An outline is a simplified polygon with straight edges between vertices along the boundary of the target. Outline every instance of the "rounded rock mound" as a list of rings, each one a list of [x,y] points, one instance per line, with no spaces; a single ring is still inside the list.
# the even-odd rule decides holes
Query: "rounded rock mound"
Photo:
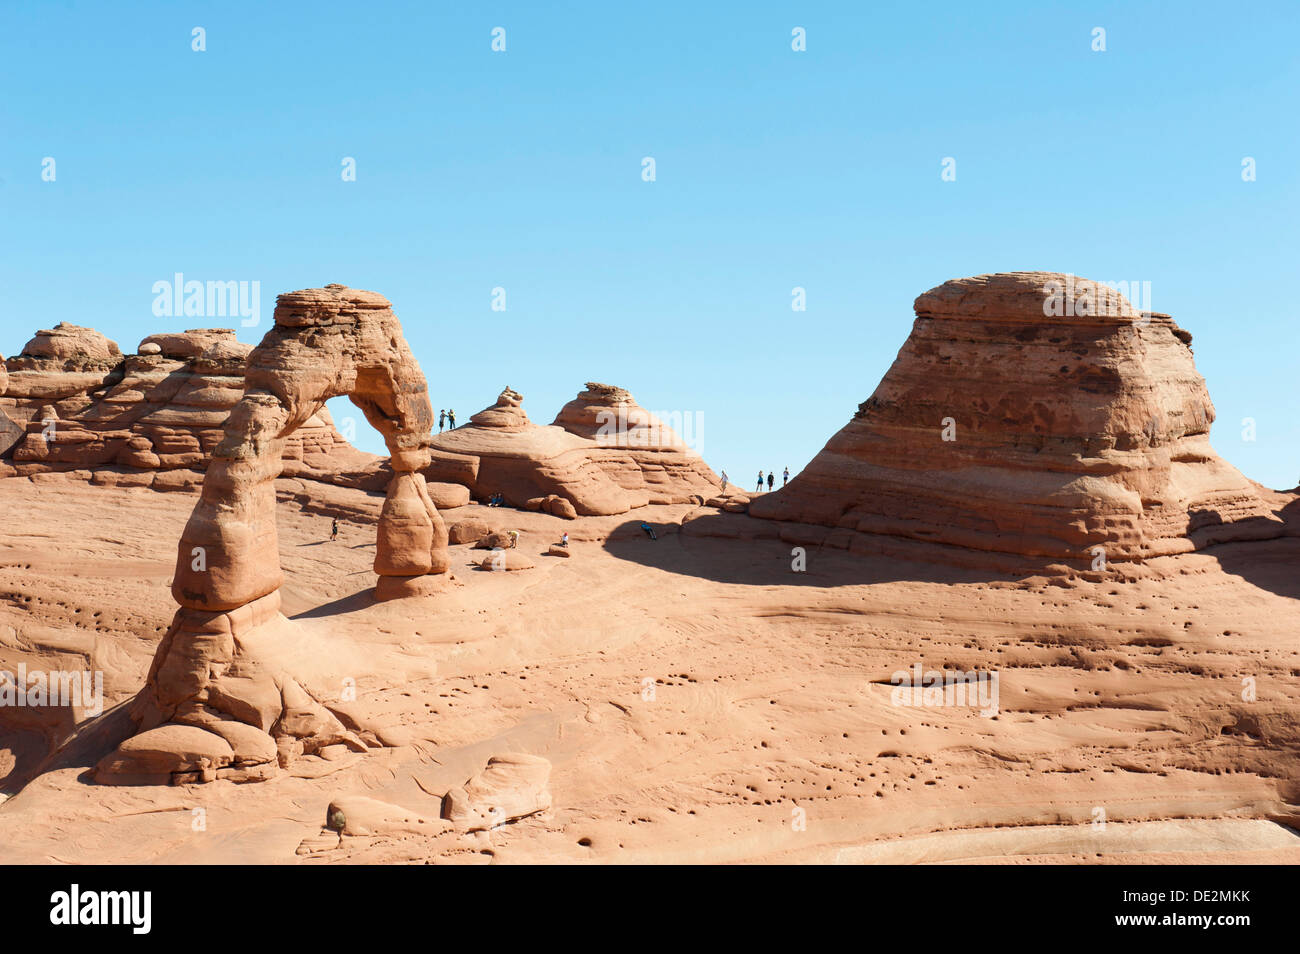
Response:
[[[851,419],[788,487],[752,500],[750,515],[805,526],[782,535],[857,549],[882,536],[1089,567],[1101,560],[1139,561],[1231,540],[1278,536],[1284,528],[1250,481],[1218,456],[1208,442],[1214,411],[1204,380],[1195,369],[1188,335],[1167,315],[1137,311],[1116,288],[1062,273],[1016,272],[948,281],[916,298],[914,327],[884,379]]]

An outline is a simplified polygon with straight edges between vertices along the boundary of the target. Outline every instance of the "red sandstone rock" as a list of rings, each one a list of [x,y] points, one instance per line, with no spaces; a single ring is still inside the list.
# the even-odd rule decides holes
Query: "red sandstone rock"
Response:
[[[551,765],[547,759],[537,756],[513,753],[490,758],[484,769],[460,787],[451,789],[443,798],[441,816],[451,821],[458,829],[469,831],[492,829],[508,822],[547,810],[552,807],[552,797],[548,787]]]
[[[0,454],[9,453],[19,474],[77,470],[204,471],[222,434],[222,425],[243,394],[246,357],[252,348],[237,341],[231,329],[202,329],[151,336],[141,343],[140,354],[123,357],[114,344],[88,328],[69,333],[63,325],[54,332],[40,332],[26,350],[40,352],[9,360],[13,368],[12,385],[0,400]],[[356,450],[337,433],[325,407],[286,439],[284,474],[382,490],[388,479],[380,470],[381,458]],[[154,489],[188,489],[189,482],[158,478]]]
[[[247,357],[246,388],[227,419],[203,481],[201,495],[179,541],[172,593],[181,607],[157,650],[145,687],[131,711],[143,732],[172,720],[207,725],[212,713],[273,734],[280,764],[337,743],[364,750],[365,746],[287,673],[268,668],[242,648],[261,627],[292,625],[279,614],[281,574],[275,516],[275,482],[284,466],[285,444],[295,430],[321,413],[326,400],[344,394],[358,405],[389,446],[392,477],[378,526],[375,569],[382,580],[375,594],[381,599],[430,591],[424,579],[448,570],[447,532],[419,471],[428,464],[427,441],[432,419],[425,381],[386,299],[376,294],[333,285],[279,296],[274,327]],[[125,747],[100,766],[103,775],[134,773]],[[213,355],[225,342],[195,342],[199,361],[221,362],[238,350]],[[158,340],[162,353],[184,351],[190,340]],[[264,755],[266,747],[241,738],[243,748]],[[269,685],[279,687],[278,707]]]
[[[1214,412],[1203,380],[1194,368],[1188,335],[1164,314],[1139,314],[1115,290],[1082,279],[1050,273],[1009,273],[950,281],[916,298],[913,330],[881,384],[850,421],[785,489],[753,499],[748,512],[757,517],[836,529],[818,539],[853,549],[867,535],[881,535],[1091,566],[1099,553],[1112,562],[1191,550],[1223,540],[1278,536],[1284,527],[1248,480],[1218,457],[1207,441]]]
[[[490,527],[484,522],[476,519],[457,521],[449,527],[449,543],[455,545],[470,543],[476,543],[492,532]]]
[[[673,430],[637,406],[628,391],[606,385],[588,384],[587,389],[563,408],[552,426],[539,426],[530,422],[522,407],[522,396],[507,387],[494,405],[472,416],[467,425],[432,437],[434,456],[444,458],[432,466],[444,474],[453,459],[464,458],[478,462],[466,483],[480,500],[499,492],[511,506],[537,510],[572,519],[580,515],[617,514],[652,503],[682,503],[713,490],[719,482],[699,456],[689,449]]]

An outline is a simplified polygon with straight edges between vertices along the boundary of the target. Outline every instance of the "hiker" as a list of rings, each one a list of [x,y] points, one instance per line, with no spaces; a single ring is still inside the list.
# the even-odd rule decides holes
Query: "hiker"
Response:
[[[517,548],[519,534],[519,530],[509,530],[508,534],[510,538],[512,548]]]
[[[562,535],[562,538],[559,545],[566,548],[568,547],[569,534],[565,531]]]
[[[756,491],[761,492],[764,479],[764,475],[761,469],[758,473]]]
[[[774,472],[769,472],[767,476],[767,484],[769,492],[773,489],[774,481]]]
[[[783,473],[783,488],[788,483],[789,475],[789,471],[788,466],[786,466]]]
[[[456,428],[455,420],[455,414],[454,409],[448,409],[447,414],[448,423],[451,430]]]
[[[657,535],[655,529],[648,523],[642,520],[640,527],[648,536],[651,540],[657,540]]]
[[[337,538],[339,528],[337,518],[332,519],[332,524],[330,540],[334,542]]]
[[[728,483],[728,475],[724,469],[721,473],[721,493],[725,494]]]
[[[446,417],[446,413],[445,409],[440,409],[439,420],[439,433],[443,433]]]

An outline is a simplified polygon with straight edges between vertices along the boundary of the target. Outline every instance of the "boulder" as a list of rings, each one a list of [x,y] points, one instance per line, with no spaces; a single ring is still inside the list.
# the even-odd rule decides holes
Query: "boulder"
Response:
[[[449,544],[458,545],[466,543],[476,543],[492,532],[490,528],[484,521],[475,519],[460,520],[450,525],[448,530],[449,534]]]
[[[511,571],[535,568],[535,563],[517,549],[497,549],[487,553],[476,562],[477,566],[484,570],[491,571]]]
[[[475,544],[475,549],[511,549],[513,546],[513,539],[507,531],[492,531],[479,538]]]
[[[466,782],[464,786],[450,790],[443,798],[441,816],[453,823],[458,830],[472,831],[489,829],[548,810],[553,805],[548,786],[551,764],[546,758],[525,754],[505,754],[490,758],[485,768]]]
[[[128,738],[98,763],[95,773],[96,781],[112,784],[167,783],[173,773],[195,771],[213,779],[217,769],[230,764],[235,758],[233,748],[222,736],[195,726],[176,724],[165,724]]]

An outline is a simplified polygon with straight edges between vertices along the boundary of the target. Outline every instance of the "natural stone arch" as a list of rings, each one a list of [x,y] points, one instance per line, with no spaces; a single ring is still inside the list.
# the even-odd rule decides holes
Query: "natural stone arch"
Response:
[[[173,596],[183,608],[229,611],[269,595],[282,585],[275,517],[274,481],[280,472],[285,440],[333,397],[348,396],[386,441],[394,474],[380,521],[375,568],[381,579],[376,594],[382,598],[421,590],[414,578],[448,569],[446,530],[426,491],[420,471],[429,464],[428,444],[433,418],[425,379],[402,335],[401,326],[384,296],[334,285],[279,296],[274,327],[248,357],[245,395],[232,411],[204,480],[202,495],[179,541]]]
[[[378,524],[375,568],[380,578],[375,595],[384,598],[433,592],[449,565],[447,529],[428,495],[421,469],[428,466],[432,413],[424,377],[409,349],[388,300],[374,293],[334,285],[279,296],[274,326],[248,357],[245,393],[228,418],[204,480],[202,493],[180,539],[172,592],[180,607],[155,655],[146,684],[130,709],[139,733],[100,762],[95,777],[105,782],[132,783],[266,777],[300,754],[341,742],[362,751],[367,746],[291,675],[245,649],[257,628],[290,624],[279,615],[281,586],[274,482],[281,470],[285,440],[333,397],[348,396],[386,440],[394,473]]]

